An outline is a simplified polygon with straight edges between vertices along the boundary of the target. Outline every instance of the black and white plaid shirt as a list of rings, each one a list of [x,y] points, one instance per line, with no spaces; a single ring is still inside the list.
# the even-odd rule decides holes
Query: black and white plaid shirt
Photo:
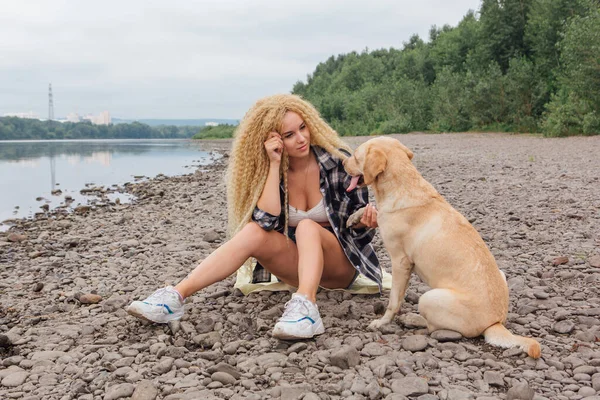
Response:
[[[330,223],[341,246],[352,265],[362,274],[377,283],[381,293],[382,287],[382,271],[371,243],[375,233],[373,229],[364,228],[358,229],[346,228],[346,222],[349,216],[359,209],[367,205],[368,201],[368,190],[366,186],[354,190],[348,193],[345,188],[349,186],[351,178],[343,168],[342,161],[318,146],[310,146],[315,154],[320,167],[320,189],[323,195]],[[283,234],[285,219],[283,203],[283,183],[280,183],[280,192],[282,211],[279,216],[272,215],[255,206],[252,218],[260,227],[266,230],[275,230]],[[270,281],[271,276],[258,262],[253,273],[253,283]],[[345,150],[340,150],[349,156]]]

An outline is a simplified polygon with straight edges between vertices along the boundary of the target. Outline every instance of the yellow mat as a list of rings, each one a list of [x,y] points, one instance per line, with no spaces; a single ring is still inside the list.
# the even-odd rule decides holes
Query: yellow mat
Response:
[[[244,295],[264,290],[269,291],[282,291],[286,290],[291,292],[295,292],[296,288],[285,283],[278,281],[276,277],[271,273],[271,282],[257,283],[251,283],[252,279],[252,272],[254,268],[255,262],[250,265],[243,265],[238,271],[234,288],[238,288]],[[329,290],[344,290],[354,294],[375,294],[379,292],[377,284],[360,273],[351,287],[347,289],[322,289]],[[382,283],[384,290],[390,290],[392,283],[391,274],[383,271]]]

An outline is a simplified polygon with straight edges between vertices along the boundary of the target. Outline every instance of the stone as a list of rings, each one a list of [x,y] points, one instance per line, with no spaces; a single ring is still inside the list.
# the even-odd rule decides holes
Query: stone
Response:
[[[330,357],[330,364],[334,366],[338,367],[342,369],[347,369],[355,366],[360,363],[360,355],[356,348],[349,346],[343,346],[338,350],[333,352]]]
[[[563,320],[555,323],[552,328],[554,331],[563,334],[567,334],[573,331],[575,325],[572,321],[568,320]]]
[[[106,396],[105,394],[104,400],[116,400],[121,398],[130,397],[134,392],[135,388],[133,384],[129,383],[121,383],[123,384],[118,384],[110,387],[107,391]]]
[[[447,400],[470,400],[475,398],[475,397],[472,393],[468,392],[458,389],[449,389],[448,391]]]
[[[509,389],[506,395],[506,400],[533,400],[535,393],[533,389],[529,387],[528,383],[518,383]]]
[[[405,396],[416,396],[428,393],[429,387],[427,380],[422,378],[416,377],[404,377],[406,378],[396,379],[392,381],[391,388],[393,392]]]
[[[221,372],[219,371],[217,372],[216,372],[211,375],[211,379],[214,381],[220,382],[225,385],[231,384],[235,384],[236,380],[233,376],[225,372]]]
[[[25,235],[14,233],[10,233],[7,238],[8,241],[11,242],[21,242],[27,240],[28,237]]]
[[[96,304],[98,303],[102,300],[102,296],[95,294],[90,294],[84,294],[80,296],[79,297],[79,301],[83,304]]]
[[[483,375],[484,381],[490,385],[493,386],[501,387],[505,386],[505,383],[503,379],[503,375],[499,372],[495,371],[485,371]]]
[[[170,371],[173,365],[174,361],[174,359],[170,357],[164,357],[151,369],[155,372],[160,375],[164,374]]]
[[[212,348],[217,342],[221,342],[221,335],[217,332],[213,331],[207,333],[196,335],[192,338],[193,342],[200,346],[204,348]]]
[[[406,327],[410,329],[418,328],[427,328],[427,322],[424,317],[418,314],[412,313],[408,313],[400,315],[399,319],[402,324]]]
[[[1,334],[0,335],[0,348],[7,348],[11,346],[12,344],[11,340],[10,339],[7,335]]]
[[[422,335],[413,335],[407,337],[402,340],[402,348],[407,351],[416,352],[424,350],[428,345],[426,336]]]
[[[434,339],[438,340],[439,342],[443,342],[456,341],[460,340],[464,337],[459,332],[448,330],[438,330],[433,332],[430,336]]]
[[[590,265],[591,266],[595,268],[600,268],[600,255],[596,255],[589,258],[588,261]]]
[[[18,371],[10,374],[3,378],[1,382],[2,386],[11,387],[17,387],[22,385],[30,374],[26,371]]]
[[[567,264],[569,261],[568,257],[564,256],[563,256],[552,259],[552,263],[555,267],[556,266]]]

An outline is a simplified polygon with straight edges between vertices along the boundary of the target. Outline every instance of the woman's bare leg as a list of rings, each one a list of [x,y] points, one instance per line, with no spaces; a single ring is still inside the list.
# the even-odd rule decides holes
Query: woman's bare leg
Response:
[[[297,247],[291,240],[287,240],[283,234],[273,231],[265,231],[254,222],[250,222],[230,240],[218,248],[205,259],[183,280],[174,288],[185,298],[210,285],[226,278],[239,269],[245,260],[251,257],[257,258],[265,268],[286,282],[293,281],[293,277],[297,275],[296,269],[297,261]],[[268,264],[262,264],[263,260]]]
[[[296,231],[296,238],[298,250],[298,293],[305,295],[311,301],[316,303],[316,293],[319,285],[328,288],[346,288],[352,280],[356,271],[347,258],[335,235],[312,220],[306,219],[299,222]]]

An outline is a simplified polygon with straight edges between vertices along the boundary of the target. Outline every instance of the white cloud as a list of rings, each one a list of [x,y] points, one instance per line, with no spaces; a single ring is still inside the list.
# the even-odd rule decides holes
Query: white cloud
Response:
[[[331,56],[356,50],[399,47],[415,32],[426,38],[431,25],[456,24],[469,9],[478,9],[479,0],[444,1],[440,0],[406,1],[316,1],[291,2],[266,0],[248,1],[123,1],[107,0],[102,2],[64,0],[60,1],[3,1],[0,14],[0,113],[32,110],[41,115],[47,114],[47,84],[52,81],[55,97],[55,115],[62,116],[72,111],[95,112],[107,109],[115,116],[169,118],[240,118],[251,103],[264,95],[290,91],[296,80],[303,80],[318,64]]]

